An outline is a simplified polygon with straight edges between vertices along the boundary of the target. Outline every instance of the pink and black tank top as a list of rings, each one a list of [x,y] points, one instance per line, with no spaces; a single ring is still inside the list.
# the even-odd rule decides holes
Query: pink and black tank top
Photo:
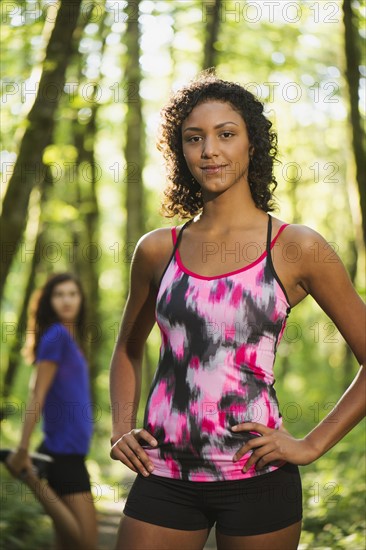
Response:
[[[185,228],[193,219],[183,224],[177,239],[176,228],[172,226],[173,252],[160,280],[155,313],[161,336],[160,355],[145,407],[143,427],[155,437],[159,444],[155,448],[144,442],[143,446],[154,465],[154,475],[191,481],[214,481],[243,479],[273,471],[285,463],[269,464],[258,472],[253,465],[245,474],[241,471],[251,451],[236,462],[232,461],[234,454],[250,437],[261,437],[256,433],[230,431],[230,426],[247,421],[258,422],[275,429],[281,425],[282,419],[274,386],[275,382],[273,368],[277,347],[282,337],[291,308],[285,290],[274,269],[270,252],[281,232],[289,224],[283,224],[275,237],[271,240],[272,220],[269,214],[266,249],[258,259],[243,268],[219,276],[205,277],[189,271],[182,263],[178,247]]]

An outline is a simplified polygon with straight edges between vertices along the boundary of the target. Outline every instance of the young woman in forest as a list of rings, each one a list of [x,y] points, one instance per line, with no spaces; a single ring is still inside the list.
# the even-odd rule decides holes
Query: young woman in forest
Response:
[[[93,430],[93,423],[90,413],[91,396],[87,362],[82,351],[82,343],[85,332],[85,305],[84,294],[79,280],[70,273],[52,275],[41,291],[35,311],[34,319],[30,319],[30,326],[34,336],[33,359],[37,367],[31,380],[31,395],[25,412],[22,433],[19,445],[15,452],[8,455],[4,463],[13,475],[27,483],[53,520],[56,536],[56,547],[63,550],[78,549],[90,550],[96,548],[97,530],[96,514],[92,496],[89,476],[85,463],[85,456],[88,452]],[[42,410],[44,439],[36,451],[53,457],[53,462],[48,465],[47,480],[39,479],[29,456],[30,439]]]
[[[277,184],[272,170],[277,154],[277,136],[263,112],[263,104],[241,86],[204,72],[173,95],[163,111],[159,147],[168,165],[170,185],[165,191],[164,210],[168,217],[191,218],[180,227],[160,228],[146,234],[137,242],[131,268],[130,289],[111,365],[111,397],[113,420],[111,457],[137,473],[126,502],[118,534],[117,549],[201,550],[215,521],[217,550],[296,550],[300,538],[302,514],[302,489],[298,465],[308,465],[322,456],[358,424],[365,414],[365,306],[352,285],[343,263],[320,234],[304,225],[289,224],[273,216],[273,192]],[[310,293],[341,332],[361,366],[357,376],[331,412],[312,431],[299,440],[284,429],[274,386],[273,363],[288,315]],[[147,400],[142,428],[136,428],[136,415],[140,398],[143,347],[156,320],[161,332],[160,357]]]

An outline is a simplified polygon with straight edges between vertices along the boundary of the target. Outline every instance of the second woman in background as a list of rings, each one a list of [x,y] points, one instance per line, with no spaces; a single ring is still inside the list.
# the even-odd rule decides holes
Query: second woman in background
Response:
[[[31,381],[31,393],[25,415],[21,438],[16,452],[7,457],[5,464],[13,475],[20,478],[30,487],[53,521],[56,534],[56,548],[60,550],[80,549],[91,550],[96,548],[97,532],[96,516],[88,471],[85,464],[85,457],[88,452],[93,430],[93,422],[90,416],[91,397],[87,362],[81,348],[85,318],[84,296],[80,282],[70,272],[52,275],[43,288],[37,305],[33,322],[35,339],[32,357],[37,368]],[[48,466],[47,481],[38,478],[33,468],[29,454],[30,439],[42,410],[44,438],[37,450],[52,457],[54,461]]]

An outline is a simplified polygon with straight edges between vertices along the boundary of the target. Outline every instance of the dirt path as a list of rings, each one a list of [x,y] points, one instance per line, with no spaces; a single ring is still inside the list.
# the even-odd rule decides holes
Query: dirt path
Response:
[[[118,527],[120,520],[121,515],[110,511],[108,512],[98,512],[98,527],[99,535],[98,546],[98,550],[113,550],[115,544]]]

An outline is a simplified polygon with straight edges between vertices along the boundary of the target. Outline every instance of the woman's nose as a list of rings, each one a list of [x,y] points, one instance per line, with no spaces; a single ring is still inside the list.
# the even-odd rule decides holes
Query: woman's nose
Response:
[[[207,138],[201,143],[203,143],[202,150],[202,156],[203,158],[207,157],[211,157],[217,155],[217,144],[215,144],[213,139],[209,138]]]

